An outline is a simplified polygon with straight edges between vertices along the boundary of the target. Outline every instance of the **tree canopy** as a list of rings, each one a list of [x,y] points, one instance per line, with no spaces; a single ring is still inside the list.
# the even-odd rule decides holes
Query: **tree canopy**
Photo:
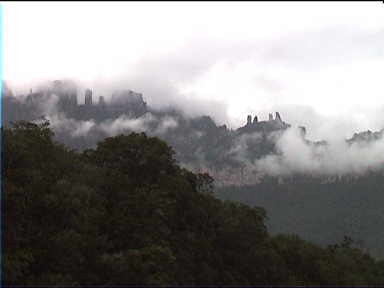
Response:
[[[174,150],[158,138],[136,133],[108,138],[99,143],[96,148],[78,152],[69,149],[55,142],[48,123],[37,124],[18,122],[12,127],[3,130],[5,164],[4,169],[5,190],[3,195],[4,207],[4,285],[14,285],[223,285],[378,285],[384,283],[384,263],[376,260],[356,247],[349,240],[324,248],[305,241],[294,235],[269,235],[265,224],[266,214],[263,208],[250,206],[236,202],[218,200],[213,193],[213,180],[208,174],[195,174],[178,166],[174,158]]]

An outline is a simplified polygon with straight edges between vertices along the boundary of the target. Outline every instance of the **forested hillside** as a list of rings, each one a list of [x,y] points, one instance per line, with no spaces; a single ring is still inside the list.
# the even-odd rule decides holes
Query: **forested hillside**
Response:
[[[239,187],[232,186],[216,188],[217,197],[224,200],[238,201],[250,205],[258,205],[264,207],[268,215],[267,226],[272,234],[281,233],[294,233],[306,240],[325,245],[340,241],[347,235],[356,241],[363,250],[369,251],[372,256],[382,259],[384,258],[384,249],[383,244],[384,232],[381,228],[384,222],[384,216],[382,204],[384,200],[384,178],[381,172],[377,174],[373,172],[362,177],[334,177],[325,183],[323,178],[309,177],[293,177],[288,181],[283,182],[271,177],[266,177],[258,184]]]
[[[219,199],[237,201],[247,205],[263,206],[268,216],[265,223],[273,236],[279,233],[292,233],[323,247],[340,241],[347,235],[356,241],[360,247],[378,259],[384,259],[382,240],[384,235],[380,228],[384,225],[384,212],[381,204],[384,200],[384,173],[382,157],[384,129],[374,132],[368,131],[357,133],[338,144],[321,140],[308,139],[305,126],[294,127],[284,121],[278,112],[266,119],[252,115],[244,116],[244,126],[234,130],[221,123],[217,123],[209,116],[191,117],[174,107],[162,110],[154,109],[141,95],[128,89],[116,90],[107,102],[100,96],[99,103],[92,102],[92,91],[86,88],[84,104],[77,103],[77,87],[64,81],[47,82],[45,87],[25,95],[16,95],[4,84],[3,89],[4,125],[8,127],[19,120],[30,121],[36,124],[49,120],[51,129],[54,133],[51,139],[77,151],[74,155],[86,155],[86,149],[96,149],[97,145],[108,137],[144,132],[149,137],[157,137],[172,147],[174,163],[194,173],[208,173],[214,180],[215,193]]]
[[[225,285],[384,285],[384,262],[376,260],[360,249],[348,237],[338,244],[321,247],[291,235],[270,236],[265,224],[266,214],[264,209],[234,202],[218,200],[213,194],[213,179],[208,174],[195,174],[177,165],[173,149],[160,139],[137,133],[106,138],[93,149],[77,152],[53,141],[53,134],[48,123],[38,124],[19,122],[12,127],[3,130],[4,152],[4,237],[3,285],[116,285],[181,284],[205,285],[210,284]]]

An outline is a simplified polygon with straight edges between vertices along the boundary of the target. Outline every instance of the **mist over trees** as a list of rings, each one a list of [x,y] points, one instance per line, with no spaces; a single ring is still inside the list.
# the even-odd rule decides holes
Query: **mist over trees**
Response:
[[[266,224],[271,234],[286,233],[294,233],[306,240],[325,246],[340,241],[347,235],[356,241],[361,249],[368,252],[373,256],[379,259],[384,259],[384,249],[381,240],[384,236],[380,228],[384,222],[381,203],[384,199],[383,191],[384,183],[383,176],[379,173],[371,173],[362,177],[337,177],[326,183],[323,179],[299,177],[283,182],[273,178],[265,179],[259,184],[240,186],[227,186],[216,189],[216,196],[221,199],[241,202],[250,205],[258,205],[266,209],[268,216]]]
[[[196,171],[203,170],[212,174],[218,183],[241,185],[255,184],[260,175],[269,175],[281,177],[302,174],[326,177],[356,175],[363,175],[372,171],[382,170],[384,160],[381,156],[384,152],[383,130],[375,132],[369,131],[354,134],[350,139],[329,139],[325,141],[315,141],[306,138],[307,131],[304,126],[295,127],[285,122],[279,112],[269,115],[268,119],[263,119],[257,115],[244,115],[244,126],[237,129],[229,129],[226,124],[219,125],[208,115],[189,117],[186,112],[174,107],[161,110],[153,108],[145,99],[142,94],[128,89],[117,89],[110,95],[94,95],[92,89],[85,89],[83,101],[78,94],[80,90],[75,82],[58,80],[46,83],[34,91],[30,91],[27,95],[16,95],[5,85],[3,90],[4,124],[9,125],[12,121],[25,120],[35,122],[49,120],[55,133],[55,139],[75,149],[82,150],[95,147],[97,143],[105,138],[123,133],[142,132],[161,138],[175,149],[176,157],[180,164]],[[229,181],[230,175],[236,175],[236,178]]]
[[[224,285],[378,285],[384,281],[384,263],[373,258],[358,248],[351,239],[346,238],[338,244],[322,247],[307,242],[294,235],[270,235],[265,224],[266,213],[263,208],[249,206],[235,202],[218,200],[213,193],[213,180],[208,174],[195,174],[177,165],[173,149],[160,139],[137,133],[106,138],[94,148],[79,152],[69,149],[53,140],[53,133],[46,122],[39,124],[18,121],[13,128],[3,128],[5,171],[4,274],[4,285],[171,285],[205,285],[209,284]]]
[[[185,5],[169,2],[159,4],[128,2],[35,4],[5,2],[0,5],[2,55],[1,120],[3,172],[2,222],[3,232],[2,284],[10,286],[196,286],[384,286],[384,104],[382,92],[384,69],[384,3],[318,3],[314,5],[295,3],[260,4],[255,2],[217,3],[190,2]]]
[[[83,105],[76,98],[76,84],[56,81],[26,95],[15,95],[4,85],[5,138],[14,139],[8,147],[8,160],[12,166],[15,160],[19,167],[13,175],[13,168],[8,169],[13,177],[7,176],[7,191],[20,191],[11,193],[8,211],[40,216],[21,216],[20,233],[29,233],[41,237],[25,244],[24,240],[13,240],[7,243],[21,248],[14,256],[7,256],[9,275],[41,284],[74,281],[77,283],[91,283],[97,278],[81,278],[74,266],[70,272],[62,272],[63,266],[54,271],[42,272],[45,276],[37,276],[26,267],[55,258],[54,249],[51,256],[44,256],[50,243],[69,249],[60,237],[77,238],[73,253],[79,266],[85,264],[81,241],[92,241],[89,254],[102,252],[113,240],[123,250],[125,240],[118,240],[127,229],[135,233],[124,236],[127,242],[149,237],[149,246],[130,246],[129,251],[113,250],[103,261],[96,257],[90,260],[99,270],[117,272],[96,266],[117,257],[124,267],[132,249],[150,249],[136,255],[146,255],[154,250],[157,256],[169,262],[169,268],[162,268],[166,278],[156,278],[153,283],[285,283],[286,275],[281,277],[281,282],[264,279],[270,271],[254,278],[235,252],[224,259],[224,250],[215,250],[218,244],[204,233],[217,235],[217,231],[200,232],[206,220],[208,226],[217,224],[237,216],[210,214],[203,209],[221,209],[218,199],[235,201],[252,206],[263,207],[262,228],[265,229],[266,239],[275,239],[280,233],[297,234],[298,236],[281,236],[302,243],[314,242],[310,244],[324,252],[335,243],[343,243],[344,237],[351,237],[360,254],[369,253],[375,259],[383,259],[382,233],[377,230],[384,224],[381,204],[384,188],[382,159],[383,131],[355,133],[352,138],[341,141],[312,141],[307,139],[305,127],[293,127],[277,112],[266,120],[255,115],[244,117],[244,126],[236,130],[218,124],[210,116],[188,117],[183,111],[170,107],[159,111],[146,102],[142,94],[127,89],[117,90],[107,102],[103,96],[92,98],[92,90],[85,90]],[[199,207],[184,223],[202,220],[194,230],[200,236],[188,236],[191,233],[188,227],[182,237],[174,231],[181,229],[181,225],[161,227],[166,219],[183,218],[172,209],[191,209],[187,201],[195,201],[191,193],[179,200],[161,198],[179,195],[180,189],[204,191],[202,201],[212,201],[210,208],[198,201],[192,205]],[[202,256],[191,256],[197,252],[188,246],[189,252],[173,250],[179,244],[167,244],[159,248],[155,238],[181,237],[178,241],[204,247]],[[216,255],[215,261],[234,261],[244,270],[224,281],[222,272],[240,268],[223,268],[206,255]],[[185,265],[180,275],[168,275],[176,257]],[[122,279],[144,279],[146,274],[121,274]],[[61,214],[51,219],[51,227],[38,230],[46,224],[46,215]],[[186,176],[197,179],[191,187],[186,184]],[[204,273],[193,266],[207,262]],[[40,191],[25,198],[25,191]],[[291,276],[296,285],[302,276]],[[194,277],[201,272],[211,276]],[[270,246],[262,246],[268,255]],[[141,225],[134,222],[144,217]],[[216,224],[209,224],[212,216]]]

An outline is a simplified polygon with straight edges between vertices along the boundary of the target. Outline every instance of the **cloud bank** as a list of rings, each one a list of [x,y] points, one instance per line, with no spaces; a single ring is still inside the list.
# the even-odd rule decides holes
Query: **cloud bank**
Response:
[[[95,4],[87,6],[74,4],[49,4],[37,3],[33,5],[4,3],[4,78],[27,92],[36,81],[71,77],[79,80],[84,88],[92,88],[97,96],[102,95],[108,98],[116,88],[127,88],[142,92],[148,103],[157,108],[177,106],[193,116],[209,114],[218,122],[224,122],[234,128],[241,126],[248,113],[258,112],[260,118],[264,118],[278,107],[288,123],[294,123],[298,117],[295,110],[304,107],[314,113],[302,113],[299,125],[306,125],[315,138],[326,138],[333,130],[350,135],[357,130],[369,129],[378,130],[384,125],[381,77],[384,73],[384,19],[384,9],[382,3],[319,3],[312,5],[302,3],[272,4],[258,3],[220,3],[216,5],[201,3],[151,5],[132,3]],[[325,117],[332,125],[318,127]]]
[[[168,116],[160,118],[149,112],[138,118],[131,118],[124,114],[115,119],[109,119],[105,120],[100,123],[97,123],[93,120],[77,120],[72,118],[68,118],[63,114],[52,114],[45,116],[45,119],[49,121],[52,128],[59,133],[68,133],[72,138],[81,137],[87,137],[91,133],[103,133],[106,137],[111,137],[129,132],[144,132],[149,133],[152,135],[161,135],[179,126],[177,120],[172,117]]]
[[[259,171],[272,175],[308,174],[320,176],[341,175],[362,175],[369,171],[377,171],[384,168],[384,138],[370,142],[355,142],[350,145],[346,141],[342,140],[333,139],[325,145],[308,145],[297,129],[290,128],[277,140],[276,144],[278,153],[275,155],[268,155],[253,163],[254,167]]]
[[[280,111],[284,121],[295,126],[306,126],[309,139],[329,141],[329,145],[323,152],[304,145],[289,131],[277,142],[281,155],[274,158],[269,157],[258,163],[266,171],[282,173],[287,170],[320,173],[327,169],[333,173],[344,171],[361,171],[380,166],[380,141],[369,147],[344,147],[343,141],[357,131],[382,129],[384,125],[384,104],[382,94],[382,76],[384,72],[384,6],[380,3],[287,3],[240,3],[188,3],[184,4],[120,3],[84,5],[80,4],[4,3],[4,54],[4,75],[14,89],[25,93],[43,80],[74,78],[83,92],[85,88],[92,88],[96,97],[103,95],[108,100],[114,89],[131,89],[141,93],[149,105],[156,109],[177,107],[190,117],[209,115],[218,123],[235,129],[245,124],[246,114],[257,114],[260,120],[267,119],[269,112]],[[103,131],[112,135],[126,129],[145,131],[150,128],[152,119],[147,114],[147,118],[132,120],[122,117],[97,125],[93,121],[73,122],[75,120],[59,118],[70,127],[72,136],[85,135],[91,131]],[[172,129],[176,122],[163,120],[156,133]],[[302,147],[302,155],[297,154],[296,147]],[[81,104],[84,96],[81,91],[78,99]]]

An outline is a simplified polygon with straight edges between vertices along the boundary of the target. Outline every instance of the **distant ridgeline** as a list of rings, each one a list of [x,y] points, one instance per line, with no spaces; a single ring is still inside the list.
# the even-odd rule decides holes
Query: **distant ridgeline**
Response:
[[[274,141],[268,136],[273,132],[281,132],[291,126],[282,120],[278,111],[274,120],[271,114],[268,121],[257,121],[257,116],[252,123],[249,115],[247,125],[236,130],[228,129],[226,125],[219,126],[208,116],[189,118],[172,108],[167,111],[160,111],[150,108],[143,99],[143,95],[130,90],[119,90],[114,92],[107,102],[103,96],[98,96],[98,102],[94,102],[92,90],[85,88],[83,104],[79,104],[78,88],[73,82],[55,80],[26,95],[14,95],[10,89],[5,85],[3,91],[4,122],[6,126],[18,120],[37,121],[53,115],[65,115],[66,119],[72,119],[78,121],[93,121],[97,124],[89,130],[86,134],[74,135],[73,131],[76,127],[55,130],[56,138],[65,144],[80,150],[96,146],[97,142],[108,136],[108,128],[102,131],[96,126],[101,124],[105,127],[112,127],[114,122],[121,117],[125,118],[120,122],[127,123],[127,119],[138,120],[150,124],[143,129],[146,133],[156,135],[169,143],[176,150],[176,156],[180,163],[194,170],[207,171],[219,178],[228,178],[225,174],[238,175],[231,168],[238,170],[242,165],[242,161],[236,158],[236,154],[233,150],[239,145],[246,146],[250,159],[255,159],[274,151]],[[173,119],[176,124],[166,129],[160,129],[165,120]],[[123,129],[118,132],[127,133],[135,130],[129,125],[125,125]],[[240,177],[236,176],[237,180],[229,180],[230,182],[239,182]],[[247,135],[253,135],[248,140]],[[242,140],[243,134],[247,138]],[[151,117],[147,117],[149,113]]]
[[[239,134],[240,133],[249,133],[267,131],[271,131],[289,128],[292,126],[282,121],[281,117],[278,111],[274,114],[276,115],[274,120],[273,116],[270,112],[268,121],[258,121],[258,117],[256,115],[251,122],[253,116],[249,115],[247,117],[247,121],[246,125],[238,129]]]
[[[97,104],[93,99],[93,93],[91,89],[85,89],[84,94],[84,104],[78,104],[78,89],[74,83],[70,81],[66,81],[56,80],[32,93],[32,88],[28,95],[18,95],[15,97],[10,89],[4,84],[3,96],[5,116],[5,124],[9,124],[13,121],[23,120],[34,121],[40,119],[49,114],[64,113],[68,118],[72,118],[78,120],[89,120],[102,121],[108,119],[117,118],[123,114],[129,118],[138,118],[148,112],[155,113],[159,112],[148,108],[146,103],[143,99],[143,95],[127,89],[115,91],[111,96],[111,100],[108,104],[103,96],[99,96]],[[236,130],[237,134],[260,132],[270,133],[270,132],[287,129],[292,126],[282,121],[280,114],[276,112],[275,120],[270,113],[268,121],[258,121],[257,115],[251,122],[251,115],[248,115],[246,125]],[[212,125],[212,121],[209,116],[205,116],[200,118],[207,123],[207,128]],[[222,128],[226,129],[226,125],[218,127],[213,123],[214,128]]]
[[[41,88],[34,92],[31,91],[27,96],[21,95],[14,97],[13,93],[5,86],[3,93],[5,117],[4,122],[8,125],[11,121],[24,120],[35,120],[40,119],[48,114],[63,113],[68,117],[78,120],[89,120],[102,121],[106,119],[115,118],[123,114],[133,118],[138,117],[147,112],[147,105],[143,99],[142,94],[129,90],[119,90],[113,93],[111,99],[110,103],[106,103],[104,96],[99,96],[97,104],[93,102],[93,94],[91,89],[86,89],[84,95],[84,104],[78,104],[78,89],[73,82],[56,80]]]
[[[257,116],[248,115],[244,126],[234,130],[228,129],[226,125],[217,126],[215,122],[208,116],[188,118],[175,109],[160,111],[147,106],[142,94],[127,89],[115,91],[107,102],[103,96],[98,96],[98,102],[94,101],[94,96],[91,89],[85,89],[82,104],[78,102],[78,88],[73,82],[56,80],[26,95],[19,95],[15,96],[7,86],[3,85],[4,126],[19,120],[39,121],[47,116],[58,115],[65,115],[65,119],[71,119],[70,124],[63,124],[60,129],[56,127],[55,132],[55,139],[73,148],[81,150],[88,148],[95,147],[96,143],[109,136],[135,131],[139,132],[143,131],[150,135],[161,138],[174,148],[179,163],[196,172],[207,172],[213,176],[219,185],[240,185],[258,183],[263,174],[255,170],[254,161],[270,154],[279,153],[276,149],[276,141],[291,125],[284,122],[279,112],[275,112],[275,119],[270,113],[268,120],[259,120]],[[374,141],[382,137],[383,131],[373,133],[369,131],[354,135],[347,143]],[[306,139],[306,127],[297,127],[299,134],[307,145],[328,145],[325,141],[312,142]],[[84,121],[91,121],[87,130],[81,133],[77,131]]]

